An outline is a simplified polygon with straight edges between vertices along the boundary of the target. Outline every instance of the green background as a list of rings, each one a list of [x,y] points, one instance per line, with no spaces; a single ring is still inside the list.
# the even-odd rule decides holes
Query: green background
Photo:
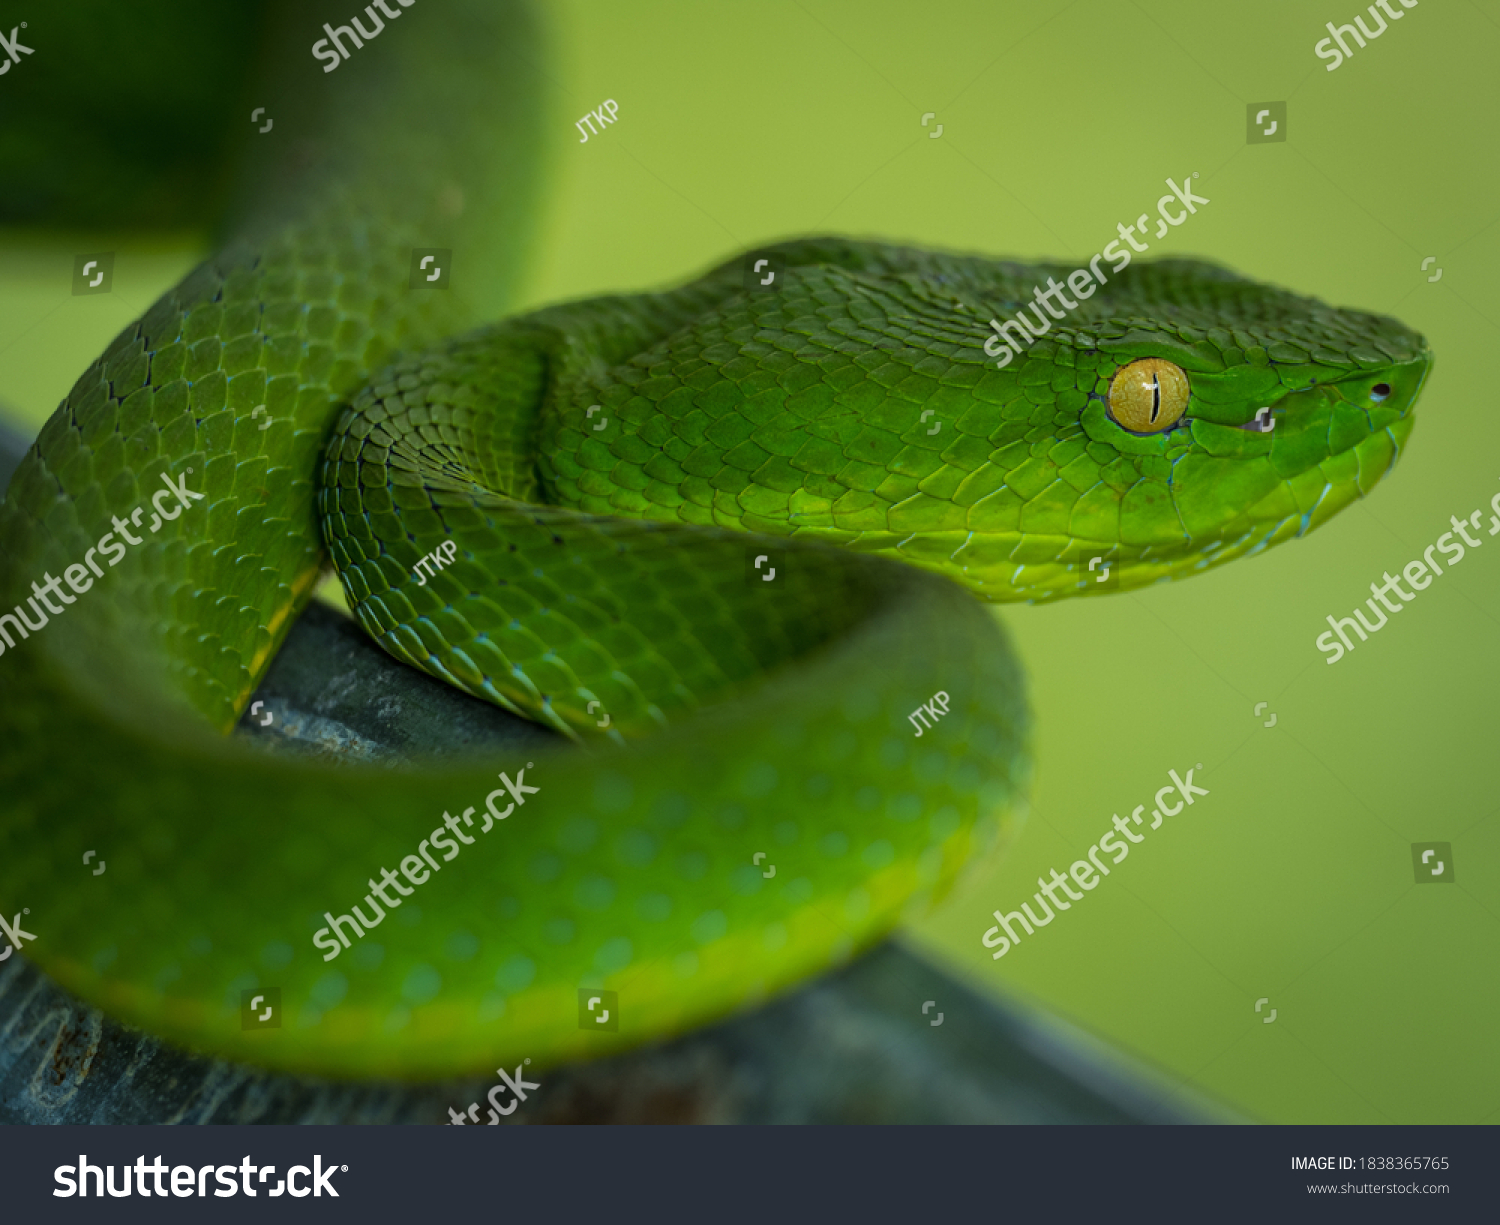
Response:
[[[1426,334],[1438,357],[1408,453],[1372,496],[1308,539],[1189,581],[1122,596],[1001,610],[1028,665],[1037,720],[1037,782],[1029,818],[1005,856],[978,869],[914,936],[980,989],[1033,1001],[1248,1117],[1277,1122],[1475,1122],[1500,1120],[1500,800],[1495,797],[1500,537],[1489,537],[1366,644],[1330,669],[1313,644],[1329,613],[1347,615],[1385,570],[1396,570],[1500,490],[1500,423],[1491,386],[1500,339],[1500,196],[1495,165],[1500,3],[1421,4],[1331,74],[1312,51],[1328,20],[1352,21],[1354,3],[1136,3],[600,2],[551,4],[556,104],[553,189],[528,302],[656,286],[689,277],[737,249],[800,233],[834,232],[1026,258],[1084,261],[1188,174],[1211,203],[1151,247],[1152,254],[1203,255],[1255,277],[1343,305],[1394,314]],[[0,233],[0,405],[33,432],[110,338],[205,253],[201,236]],[[1210,795],[1164,825],[1086,899],[996,963],[979,941],[994,909],[1015,910],[1052,867],[1065,871],[1109,825],[1195,763]],[[73,252],[117,250],[112,295],[71,297]],[[1411,843],[1450,841],[1457,883],[1416,888]],[[1246,145],[1246,106],[1286,101],[1288,141]],[[619,121],[580,144],[574,118],[615,99]]]

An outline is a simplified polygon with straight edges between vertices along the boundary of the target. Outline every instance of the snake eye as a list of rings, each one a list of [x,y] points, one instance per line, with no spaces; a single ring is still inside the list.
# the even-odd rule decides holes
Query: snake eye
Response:
[[[1108,399],[1110,414],[1118,424],[1135,433],[1146,434],[1164,431],[1176,423],[1183,415],[1189,398],[1189,385],[1186,373],[1176,365],[1161,358],[1144,358],[1129,363],[1117,372],[1110,385]]]
[[[1380,403],[1387,399],[1391,393],[1391,388],[1389,384],[1383,382],[1373,386],[1370,391],[1370,398],[1376,403]]]

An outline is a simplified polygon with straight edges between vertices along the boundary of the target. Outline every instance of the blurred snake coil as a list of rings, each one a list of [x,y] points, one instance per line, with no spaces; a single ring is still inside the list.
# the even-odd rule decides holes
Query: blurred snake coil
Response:
[[[533,1069],[677,1033],[841,962],[944,893],[966,861],[1003,843],[1029,774],[1022,672],[985,601],[1048,600],[1095,590],[1089,558],[1107,557],[1122,591],[1185,576],[1305,534],[1371,489],[1402,451],[1432,358],[1423,339],[1392,319],[1330,307],[1190,260],[1137,263],[1117,273],[1003,370],[983,352],[990,321],[1028,305],[1031,287],[1068,270],[832,238],[779,243],[780,286],[751,286],[739,257],[675,291],[602,297],[503,318],[527,241],[539,146],[570,131],[563,115],[541,118],[505,48],[520,26],[512,5],[416,6],[328,77],[305,50],[318,26],[289,5],[283,51],[267,71],[276,129],[251,152],[221,253],[160,298],[77,381],[13,477],[0,519],[0,910],[28,910],[26,958],[110,1015],[195,1049],[279,1069],[339,1076],[444,1077],[532,1060]],[[360,624],[394,657],[560,733],[556,748],[387,770],[273,756],[226,737],[331,558]],[[528,801],[331,961],[311,941],[328,914],[380,911],[372,884],[443,823],[524,770]],[[35,587],[82,561],[118,515],[143,541],[51,614]],[[1144,358],[1151,373],[1142,432],[1118,424],[1116,374]],[[205,497],[171,522],[128,525],[166,475]],[[618,992],[619,1032],[585,1033],[577,1020],[580,987]],[[280,987],[282,1028],[242,1030],[242,991]],[[424,287],[410,274],[422,249],[452,251],[451,291]],[[907,717],[941,691],[950,706],[919,738]],[[1157,422],[1162,387],[1188,397]],[[89,848],[109,862],[102,876],[79,864]]]

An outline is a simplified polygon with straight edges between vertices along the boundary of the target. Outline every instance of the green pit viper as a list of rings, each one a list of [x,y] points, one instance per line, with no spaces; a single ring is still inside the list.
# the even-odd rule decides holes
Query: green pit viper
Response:
[[[496,322],[513,287],[530,155],[494,116],[519,102],[485,55],[508,30],[477,5],[414,7],[326,78],[304,49],[318,26],[295,15],[276,122],[292,152],[244,189],[233,242],[155,303],[80,377],[15,474],[0,514],[0,614],[21,609],[34,632],[0,644],[0,907],[33,935],[23,952],[65,987],[117,1017],[190,1047],[275,1068],[340,1076],[441,1077],[580,1057],[683,1030],[840,962],[943,893],[977,851],[1003,842],[1028,773],[1024,678],[985,601],[1048,600],[1096,590],[1088,559],[1104,557],[1123,591],[1195,573],[1307,533],[1369,490],[1398,458],[1431,357],[1423,339],[1391,319],[1329,307],[1189,260],[1131,264],[1002,369],[983,349],[992,329],[1071,265],[1013,263],[832,238],[780,243],[774,292],[748,283],[739,257],[675,291],[592,298]],[[396,658],[561,733],[556,749],[386,771],[272,756],[227,737],[330,556],[360,624]],[[1124,429],[1110,403],[1118,371],[1148,357],[1188,390],[1170,428]],[[377,911],[377,885],[400,905],[343,950],[324,917]],[[581,1029],[579,988],[615,991],[617,1031]],[[280,989],[281,1028],[243,1029],[244,992]],[[451,290],[416,283],[413,249],[451,251]],[[472,842],[426,866],[447,816]],[[97,551],[118,518],[123,557]],[[484,834],[476,817],[522,798]],[[102,876],[80,863],[89,848],[109,863]]]

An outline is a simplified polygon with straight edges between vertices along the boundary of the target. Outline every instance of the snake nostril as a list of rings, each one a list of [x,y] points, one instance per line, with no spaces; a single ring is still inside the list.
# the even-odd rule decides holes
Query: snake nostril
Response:
[[[1385,383],[1380,383],[1373,386],[1370,391],[1371,399],[1378,403],[1382,402],[1390,396],[1391,392],[1391,388],[1389,384]]]

